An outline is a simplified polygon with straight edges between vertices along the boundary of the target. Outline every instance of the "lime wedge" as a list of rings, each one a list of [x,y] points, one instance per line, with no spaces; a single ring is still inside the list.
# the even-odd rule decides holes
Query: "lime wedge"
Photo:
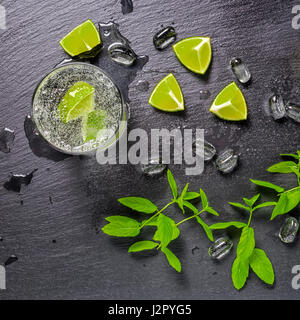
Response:
[[[210,108],[210,112],[214,113],[217,116],[225,120],[236,121],[243,120],[247,120],[247,107],[245,99],[241,91],[234,81],[228,85],[218,94]]]
[[[99,32],[94,24],[91,20],[88,20],[83,23],[75,28],[60,41],[60,44],[65,51],[72,57],[77,56],[82,54],[87,55],[92,52],[98,53],[94,49],[99,47],[101,43]]]
[[[64,123],[77,119],[82,116],[94,110],[95,99],[94,95],[95,91],[94,87],[87,83],[82,81],[75,83],[68,91],[64,97],[61,101],[58,107],[60,117]]]
[[[150,105],[154,107],[163,111],[172,112],[180,111],[184,110],[184,101],[182,92],[180,87],[174,75],[171,73],[161,80],[154,89],[148,101]]]
[[[179,61],[188,69],[198,74],[204,74],[207,70],[210,64],[212,55],[210,39],[209,37],[189,37],[191,38],[186,38],[180,41],[173,45],[173,49]]]
[[[99,131],[100,130],[105,128],[106,124],[105,117],[106,119],[107,114],[105,110],[95,110],[86,115],[82,118],[82,134],[85,142],[96,139]]]

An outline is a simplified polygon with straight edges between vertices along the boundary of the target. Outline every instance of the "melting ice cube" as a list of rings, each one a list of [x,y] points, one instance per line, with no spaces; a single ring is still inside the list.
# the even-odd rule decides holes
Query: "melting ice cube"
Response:
[[[167,165],[162,163],[160,159],[156,159],[150,159],[149,160],[148,164],[141,164],[140,167],[141,171],[145,174],[149,176],[152,176],[160,174],[167,168]]]
[[[234,150],[230,149],[228,149],[219,154],[216,160],[216,165],[218,170],[226,174],[231,172],[237,167],[238,161],[238,155],[235,154]]]
[[[210,246],[209,250],[209,254],[211,257],[212,258],[216,260],[221,260],[227,256],[230,252],[233,246],[233,242],[227,237],[222,237],[218,239]]]
[[[209,161],[215,156],[216,152],[216,150],[214,146],[210,143],[205,140],[197,139],[199,140],[195,140],[193,144],[193,149],[196,155],[200,157],[203,157],[203,154],[201,148],[203,143],[204,149],[204,161]]]
[[[136,60],[137,57],[133,50],[128,46],[120,43],[121,44],[114,44],[109,47],[108,52],[109,55],[112,60],[117,63],[122,65],[129,66],[133,65]]]
[[[245,63],[244,64],[240,58],[232,58],[230,62],[231,68],[233,72],[238,80],[240,82],[244,84],[250,81],[251,77],[251,74],[248,68]]]
[[[289,101],[286,105],[286,113],[288,117],[299,123],[300,123],[300,106],[290,102]]]
[[[1,151],[5,153],[9,153],[13,144],[15,137],[15,135],[14,131],[7,128],[0,130],[0,151]]]
[[[280,119],[284,117],[286,112],[282,96],[275,94],[269,99],[269,104],[272,116],[276,120]]]
[[[161,30],[154,35],[153,40],[154,45],[157,50],[162,50],[168,47],[168,46],[176,41],[176,33],[174,28],[170,26],[167,27]]]
[[[288,217],[284,222],[280,230],[279,235],[280,240],[285,243],[290,243],[294,242],[295,239],[299,228],[299,223],[297,219],[293,217]]]

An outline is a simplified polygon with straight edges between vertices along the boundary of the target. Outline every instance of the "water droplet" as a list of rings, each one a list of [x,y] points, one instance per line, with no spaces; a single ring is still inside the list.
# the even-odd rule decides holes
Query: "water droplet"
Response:
[[[235,154],[234,150],[230,149],[228,149],[219,154],[216,160],[216,165],[218,170],[225,174],[232,172],[237,166],[238,162],[238,155]]]
[[[15,138],[15,134],[14,131],[7,128],[5,128],[0,131],[0,151],[5,153],[9,153],[10,152]]]
[[[136,87],[138,91],[142,92],[146,92],[148,91],[150,86],[148,81],[143,80],[139,80]]]
[[[121,0],[122,10],[122,12],[124,15],[132,12],[133,10],[133,4],[132,0]]]
[[[3,186],[8,190],[10,191],[19,192],[21,191],[21,186],[24,185],[28,185],[30,184],[33,177],[33,174],[38,170],[36,169],[30,173],[25,175],[23,174],[14,174],[11,176],[9,181],[5,182]]]
[[[210,255],[212,259],[219,260],[221,260],[225,258],[230,252],[233,246],[233,242],[227,237],[223,237],[214,241],[214,243],[210,246],[209,251],[209,255]]]
[[[141,164],[140,167],[141,171],[145,174],[149,176],[159,175],[160,174],[164,172],[164,171],[167,167],[167,165],[162,163],[160,159],[149,159],[149,160],[148,164]]]
[[[297,219],[293,217],[288,217],[284,222],[280,230],[279,235],[280,240],[285,243],[290,243],[294,242],[295,239],[299,228],[299,223]]]
[[[271,113],[274,119],[276,120],[280,119],[284,117],[286,112],[282,96],[275,94],[269,99],[269,105]]]
[[[205,140],[197,139],[199,140],[194,141],[193,146],[194,153],[200,157],[203,157],[203,151],[204,151],[204,161],[209,161],[215,156],[216,152],[216,148],[210,143]],[[203,145],[204,150],[201,149]]]
[[[133,65],[136,60],[136,55],[130,47],[126,45],[117,43],[109,47],[108,52],[112,60],[120,65],[129,66]]]
[[[18,259],[18,257],[14,255],[12,255],[6,260],[5,265],[6,266],[7,266],[17,261]]]
[[[234,58],[232,59],[231,59],[230,63],[232,70],[239,82],[243,83],[244,84],[250,81],[251,77],[251,74],[248,68],[242,61],[240,58]]]
[[[71,155],[64,154],[55,150],[41,137],[36,128],[30,116],[29,115],[25,117],[24,126],[25,134],[29,142],[29,145],[32,151],[36,156],[46,158],[54,161],[57,162],[61,161],[69,157],[71,157]]]
[[[197,247],[192,248],[192,253],[194,256],[195,251],[199,250],[199,247],[195,246]]]
[[[165,28],[164,28],[156,33],[153,38],[153,42],[156,49],[158,50],[162,50],[166,48],[176,41],[176,33],[174,27],[169,26]]]
[[[210,96],[210,91],[208,90],[200,90],[200,100],[205,100],[209,98]]]
[[[286,106],[286,113],[288,117],[299,123],[300,123],[300,106],[296,104],[289,102],[288,102]]]

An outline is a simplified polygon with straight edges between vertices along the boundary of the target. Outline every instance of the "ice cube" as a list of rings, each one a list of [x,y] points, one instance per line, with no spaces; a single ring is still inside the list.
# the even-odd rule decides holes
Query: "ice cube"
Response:
[[[226,174],[231,172],[237,167],[238,161],[238,155],[235,154],[234,150],[230,149],[228,149],[219,154],[216,160],[216,165],[218,170]]]
[[[155,158],[153,159],[149,159],[149,160],[148,164],[140,164],[140,168],[143,173],[149,176],[152,176],[160,174],[167,168],[167,165],[162,163],[160,159]]]
[[[4,152],[5,153],[9,153],[13,144],[15,138],[15,134],[14,131],[7,128],[5,128],[0,131],[0,151]]]
[[[176,41],[176,33],[174,28],[170,26],[167,27],[161,30],[154,35],[153,40],[154,45],[157,50],[162,50],[168,47],[168,46]]]
[[[300,106],[291,102],[288,102],[286,105],[286,113],[288,117],[299,123],[300,123]]]
[[[232,58],[230,62],[231,68],[233,72],[238,80],[240,82],[244,84],[250,81],[251,77],[251,74],[248,68],[245,63],[244,64],[240,58]]]
[[[118,43],[110,46],[108,50],[108,53],[111,59],[115,62],[122,65],[129,66],[133,65],[136,60],[137,57],[133,50],[128,46],[120,43]]]
[[[227,237],[222,237],[214,241],[214,243],[210,246],[209,251],[208,251],[211,258],[217,260],[221,260],[225,258],[230,252],[233,246],[233,242]]]
[[[199,140],[195,140],[193,144],[193,149],[195,154],[200,157],[203,157],[202,149],[201,151],[200,149],[203,143],[204,149],[204,161],[209,161],[215,156],[216,152],[216,150],[214,146],[210,143],[205,140],[197,139]]]
[[[282,96],[275,94],[274,95],[270,97],[269,102],[271,113],[274,119],[276,120],[280,119],[284,117],[286,112]]]
[[[294,242],[295,239],[299,228],[299,223],[297,219],[293,217],[288,217],[284,222],[280,230],[279,235],[280,240],[285,243],[290,243]]]

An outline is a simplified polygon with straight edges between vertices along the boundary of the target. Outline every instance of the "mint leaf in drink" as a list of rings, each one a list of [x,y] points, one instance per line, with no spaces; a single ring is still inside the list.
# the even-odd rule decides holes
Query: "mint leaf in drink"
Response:
[[[102,228],[103,232],[111,236],[120,237],[133,237],[137,236],[140,232],[140,223],[135,220],[127,217],[121,216],[113,216],[105,218],[110,223],[106,225]]]
[[[134,210],[140,212],[150,214],[150,213],[154,213],[158,209],[156,205],[154,204],[149,200],[145,198],[139,197],[124,197],[126,198],[121,198],[117,200],[121,203],[121,204]]]
[[[253,208],[253,212],[254,211],[260,208],[272,206],[276,206],[277,204],[277,202],[267,202],[260,204]]]
[[[207,207],[208,206],[208,202],[207,197],[205,193],[201,188],[200,190],[200,195],[202,203],[203,209]]]
[[[197,198],[200,197],[200,194],[196,192],[186,192],[186,193],[183,198],[185,200],[192,200]]]
[[[204,210],[207,212],[212,214],[216,216],[220,216],[219,215],[212,207],[208,207]]]
[[[173,233],[173,225],[172,219],[169,218],[162,214],[160,214],[158,218],[157,229],[157,235],[160,241],[161,241],[161,245],[163,248],[168,246],[168,244],[172,241]]]
[[[240,290],[245,284],[249,274],[249,259],[244,260],[239,257],[237,257],[234,261],[233,265],[232,266],[232,279],[234,286],[237,290]]]
[[[242,230],[241,236],[237,247],[237,257],[241,259],[241,260],[245,260],[249,258],[251,256],[254,249],[255,245],[254,231],[252,227],[245,226]]]
[[[160,250],[165,254],[165,255],[169,263],[177,272],[181,272],[181,264],[179,260],[173,252],[169,249],[165,247]]]
[[[250,266],[251,268],[260,279],[266,283],[272,285],[274,282],[274,273],[272,264],[263,250],[255,248],[250,258]]]
[[[225,229],[230,227],[243,228],[247,226],[247,224],[241,222],[231,221],[233,222],[228,222],[218,223],[211,225],[208,227],[212,230],[220,230]]]
[[[168,168],[167,175],[169,184],[173,195],[174,199],[177,199],[178,195],[177,186],[176,182],[173,176],[173,175],[169,169]]]
[[[241,208],[246,210],[249,211],[250,211],[250,208],[245,206],[246,205],[244,205],[240,203],[234,202],[229,202],[229,204],[235,207]]]
[[[146,250],[151,250],[157,247],[158,245],[158,243],[151,241],[139,241],[130,246],[130,249],[129,247],[128,252],[138,252]]]
[[[259,186],[261,186],[269,188],[274,190],[279,193],[280,193],[284,191],[284,188],[281,187],[276,185],[269,182],[267,182],[259,180],[250,179],[251,182]]]
[[[285,161],[278,163],[274,165],[273,165],[266,170],[273,173],[291,173],[293,172],[291,168],[292,167],[298,168],[295,162],[291,161]]]
[[[203,228],[209,240],[213,242],[214,240],[214,238],[212,232],[209,227],[200,217],[197,216],[195,217],[198,222]]]

